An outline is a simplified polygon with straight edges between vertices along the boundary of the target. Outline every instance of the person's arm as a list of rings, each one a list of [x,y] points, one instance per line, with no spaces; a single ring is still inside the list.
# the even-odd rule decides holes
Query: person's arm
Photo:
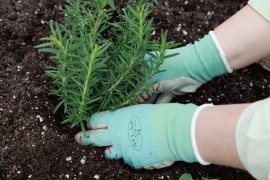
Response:
[[[224,105],[208,107],[205,108],[199,113],[196,126],[196,141],[199,153],[205,161],[215,164],[237,168],[244,169],[242,164],[237,153],[235,138],[235,134],[236,126],[240,116],[245,109],[250,105],[248,104],[240,104],[238,105]]]
[[[161,70],[166,70],[154,76],[151,82],[157,82],[155,86],[153,86],[156,92],[165,93],[155,102],[169,102],[176,95],[181,95],[186,93],[195,92],[199,86],[215,77],[247,66],[255,62],[257,62],[270,55],[270,22],[258,13],[255,9],[250,7],[250,5],[247,5],[225,22],[218,26],[214,31],[210,33],[200,40],[192,44],[179,48],[167,51],[167,55],[179,53],[177,55],[166,59],[160,69]],[[150,92],[150,96],[145,95],[140,98],[140,102],[144,102],[152,97]]]
[[[248,5],[215,29],[214,32],[217,38],[229,64],[232,69],[235,70],[245,67],[270,55],[270,23],[264,18],[254,9]],[[235,136],[237,123],[242,112],[247,108],[248,104],[244,104],[242,105],[233,105],[209,107],[202,110],[198,118],[196,136],[198,145],[198,149],[203,159],[211,163],[244,169],[237,152]]]
[[[265,100],[250,104],[226,105],[220,105],[216,106],[210,105],[197,106],[193,104],[182,104],[140,105],[119,109],[113,112],[108,112],[98,113],[92,116],[88,121],[88,127],[90,130],[86,132],[86,136],[81,132],[77,134],[75,138],[78,143],[85,145],[103,146],[108,147],[105,151],[105,157],[109,159],[116,159],[123,158],[126,163],[136,168],[144,168],[148,169],[163,168],[172,165],[174,161],[194,162],[198,162],[204,165],[215,164],[247,170],[255,177],[261,179],[265,179],[270,172],[270,113],[269,109],[270,105],[270,98]]]
[[[256,11],[249,5],[246,6],[214,30],[216,36],[225,54],[227,59],[230,66],[233,70],[239,69],[251,64],[257,62],[270,55],[270,22],[264,18]]]
[[[237,168],[246,170],[250,173],[257,179],[270,179],[270,120],[270,98],[267,99],[250,104],[226,105],[207,107],[203,109],[198,115],[197,122],[195,128],[195,134],[198,151],[202,158],[206,161],[215,164]]]

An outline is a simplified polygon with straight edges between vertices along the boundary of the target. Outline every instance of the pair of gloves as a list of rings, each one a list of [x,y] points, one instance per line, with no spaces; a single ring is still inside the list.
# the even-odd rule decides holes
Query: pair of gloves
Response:
[[[174,96],[195,92],[200,85],[210,80],[216,76],[232,71],[227,62],[224,54],[213,32],[211,32],[199,41],[181,48],[173,49],[167,51],[167,55],[174,54],[178,55],[166,59],[160,69],[162,72],[154,76],[151,82],[158,82],[153,86],[156,92],[162,93],[155,102],[157,104],[141,104],[119,109],[112,112],[103,112],[94,114],[88,121],[87,125],[89,129],[84,137],[82,131],[75,136],[75,140],[82,145],[90,145],[102,147],[107,147],[105,151],[105,157],[108,159],[116,159],[123,158],[127,164],[137,169],[142,168],[148,169],[163,168],[172,165],[175,161],[196,162],[203,164],[209,164],[201,158],[196,145],[195,132],[196,119],[199,112],[205,105],[199,107],[193,104],[185,104],[169,103]],[[143,92],[139,102],[145,102],[153,98],[154,94]],[[150,57],[145,57],[146,61]]]

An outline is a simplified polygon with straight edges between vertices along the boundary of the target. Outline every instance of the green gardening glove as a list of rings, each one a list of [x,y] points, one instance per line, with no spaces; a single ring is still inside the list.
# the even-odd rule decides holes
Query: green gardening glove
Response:
[[[176,95],[182,95],[188,93],[195,92],[199,86],[215,77],[232,71],[228,64],[224,53],[219,44],[214,32],[211,32],[202,39],[194,43],[181,48],[173,49],[166,51],[166,56],[171,57],[166,59],[159,69],[162,72],[155,75],[150,81],[150,83],[156,83],[153,87],[153,92],[164,93],[158,101],[157,103],[164,103],[168,102]],[[141,98],[141,102],[148,99],[152,95],[151,93],[143,92]],[[145,60],[150,67],[148,60],[151,56],[146,54]],[[175,56],[169,56],[175,54]]]
[[[191,136],[194,136],[195,132],[191,132],[193,115],[198,109],[197,105],[190,104],[186,105],[178,104],[161,104],[157,105],[143,104],[120,109],[113,112],[104,112],[94,114],[88,121],[88,127],[92,130],[86,131],[86,136],[84,136],[82,132],[78,133],[75,138],[78,143],[85,145],[101,146],[110,147],[105,150],[105,157],[109,159],[116,159],[123,158],[127,164],[137,169],[140,168],[144,168],[149,169],[166,167],[173,164],[174,161],[197,162],[198,161],[194,154],[197,152],[196,147],[192,143]]]

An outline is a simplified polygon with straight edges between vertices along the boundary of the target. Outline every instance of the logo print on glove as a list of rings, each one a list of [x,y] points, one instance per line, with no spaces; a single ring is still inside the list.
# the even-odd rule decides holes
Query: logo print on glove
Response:
[[[139,118],[135,116],[131,118],[128,125],[128,133],[129,141],[132,147],[135,151],[140,151],[142,147],[142,138],[143,140],[142,134],[141,123]]]

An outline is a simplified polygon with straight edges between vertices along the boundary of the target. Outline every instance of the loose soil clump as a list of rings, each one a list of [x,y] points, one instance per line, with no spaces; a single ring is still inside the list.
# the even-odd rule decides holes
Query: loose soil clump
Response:
[[[48,96],[48,91],[52,88],[51,81],[44,73],[47,66],[51,64],[47,56],[36,51],[33,47],[40,43],[39,39],[49,34],[48,21],[53,20],[61,21],[63,17],[59,12],[59,8],[63,7],[65,1],[47,0],[0,0],[0,92],[0,133],[1,137],[0,146],[0,179],[88,179],[176,179],[185,172],[191,173],[196,180],[204,177],[224,179],[253,179],[250,175],[243,171],[217,166],[201,166],[197,164],[190,164],[179,162],[173,166],[162,170],[148,171],[143,170],[137,171],[123,164],[122,160],[114,161],[107,161],[103,156],[103,148],[98,148],[87,146],[80,146],[75,143],[74,136],[79,129],[71,129],[60,124],[64,114],[59,113],[55,115],[52,113],[57,100],[55,97]],[[169,39],[180,42],[184,45],[200,38],[240,9],[246,4],[246,0],[231,1],[227,0],[203,0],[199,1],[191,0],[185,1],[161,0],[159,6],[153,14],[156,30],[153,34],[153,38],[157,38],[159,29],[169,29]],[[258,65],[253,65],[242,70],[216,78],[204,85],[196,93],[174,98],[177,103],[194,103],[198,105],[206,103],[224,104],[253,102],[270,96],[270,74]],[[117,3],[120,8],[126,1],[118,0]]]

